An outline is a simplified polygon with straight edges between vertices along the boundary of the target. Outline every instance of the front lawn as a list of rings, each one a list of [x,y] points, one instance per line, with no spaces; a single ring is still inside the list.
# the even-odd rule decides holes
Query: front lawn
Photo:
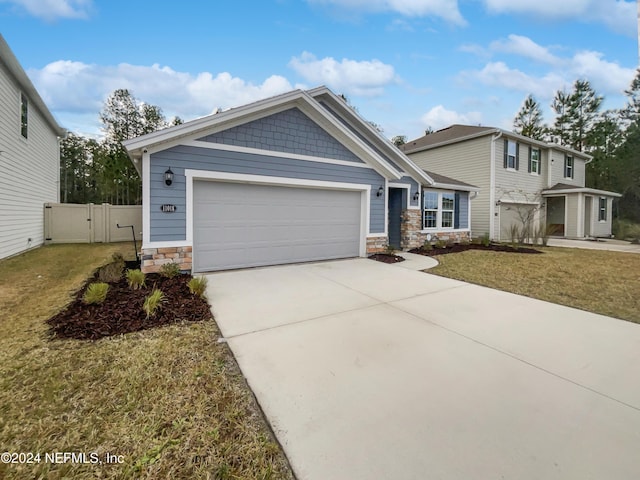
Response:
[[[219,333],[214,321],[188,322],[92,341],[50,339],[45,321],[65,306],[94,269],[108,261],[114,252],[120,251],[126,256],[133,257],[133,248],[130,244],[92,245],[51,245],[0,262],[0,425],[0,451],[41,454],[40,463],[16,465],[0,464],[0,478],[86,479],[90,478],[255,479],[293,479],[284,454],[272,437],[256,403],[226,344],[218,343]],[[103,464],[79,463],[59,454],[85,453],[87,463],[97,459]],[[44,456],[57,453],[60,463],[53,463]]]
[[[440,264],[428,272],[435,274],[577,308],[634,322],[640,323],[640,254],[568,248],[535,247],[545,253],[541,255],[532,255],[472,250],[451,255],[440,255],[436,257]]]

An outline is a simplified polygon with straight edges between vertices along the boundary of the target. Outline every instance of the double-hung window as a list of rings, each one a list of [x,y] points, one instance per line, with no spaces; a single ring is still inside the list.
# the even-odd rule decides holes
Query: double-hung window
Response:
[[[541,158],[540,149],[535,148],[531,147],[529,150],[529,172],[539,175],[541,170]]]
[[[434,192],[425,192],[424,199],[424,228],[438,228],[438,215],[439,197],[438,193]]]
[[[504,165],[504,169],[517,170],[519,169],[518,160],[518,150],[519,150],[517,142],[511,140],[505,139]]]
[[[20,102],[21,100],[21,134],[25,139],[28,138],[28,99],[25,94],[21,93]]]
[[[570,156],[565,156],[564,173],[564,177],[567,178],[574,178],[574,157]]]
[[[424,202],[423,229],[454,228],[455,220],[455,193],[425,191],[424,196]]]
[[[606,221],[607,219],[607,201],[606,197],[600,197],[599,200],[599,213],[598,217],[599,221]]]

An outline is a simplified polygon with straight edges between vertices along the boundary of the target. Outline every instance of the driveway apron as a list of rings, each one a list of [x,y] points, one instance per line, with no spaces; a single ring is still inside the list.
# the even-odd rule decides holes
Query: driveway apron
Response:
[[[640,325],[365,259],[346,260],[209,274],[209,296],[216,320],[288,457],[299,480],[444,479],[640,479]]]

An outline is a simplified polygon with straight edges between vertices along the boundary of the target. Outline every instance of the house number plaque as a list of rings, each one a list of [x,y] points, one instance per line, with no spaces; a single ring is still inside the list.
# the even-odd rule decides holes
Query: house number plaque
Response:
[[[172,213],[176,211],[177,209],[176,205],[170,204],[164,204],[162,205],[161,206],[161,211],[165,213]]]

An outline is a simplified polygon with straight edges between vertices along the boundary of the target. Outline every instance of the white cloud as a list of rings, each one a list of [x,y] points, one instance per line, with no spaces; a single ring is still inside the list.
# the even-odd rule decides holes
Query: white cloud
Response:
[[[614,31],[628,35],[635,35],[637,30],[637,6],[635,1],[622,0],[518,0],[483,0],[486,7],[491,13],[532,15],[559,21],[566,20],[581,20],[589,22],[602,22]]]
[[[561,64],[561,60],[550,52],[549,48],[541,46],[529,38],[524,36],[510,34],[507,39],[503,39],[492,42],[489,47],[492,51],[515,54],[536,61],[553,65]]]
[[[384,87],[397,81],[397,77],[393,66],[386,64],[376,59],[368,61],[357,61],[343,58],[340,62],[331,57],[326,57],[318,60],[313,54],[304,51],[300,57],[293,57],[288,65],[307,81],[313,84],[325,84],[337,92],[365,96],[375,96],[383,93]]]
[[[80,19],[87,18],[93,6],[92,0],[0,0],[0,3],[9,3],[25,10],[31,15],[50,21],[62,18],[75,19]]]
[[[94,115],[96,131],[98,127],[98,115],[108,95],[118,88],[128,88],[138,99],[161,107],[167,116],[177,115],[186,120],[209,114],[220,107],[224,109],[238,106],[285,92],[294,88],[288,80],[281,76],[272,75],[258,85],[224,72],[215,74],[204,72],[194,75],[173,70],[169,67],[156,65],[148,66],[121,64],[114,66],[106,66],[61,60],[49,64],[40,70],[29,70],[29,75],[49,108],[59,116],[63,125],[71,129],[72,125],[64,125],[64,118],[84,118],[88,115]]]
[[[438,105],[430,110],[421,117],[421,121],[424,127],[430,127],[435,131],[453,124],[467,124],[471,125],[480,124],[482,119],[482,114],[476,111],[461,113],[447,109],[442,105]]]
[[[461,25],[465,25],[466,23],[461,14],[458,7],[458,0],[306,0],[311,4],[332,6],[338,8],[357,12],[372,13],[394,12],[409,17],[437,17],[454,24]]]

